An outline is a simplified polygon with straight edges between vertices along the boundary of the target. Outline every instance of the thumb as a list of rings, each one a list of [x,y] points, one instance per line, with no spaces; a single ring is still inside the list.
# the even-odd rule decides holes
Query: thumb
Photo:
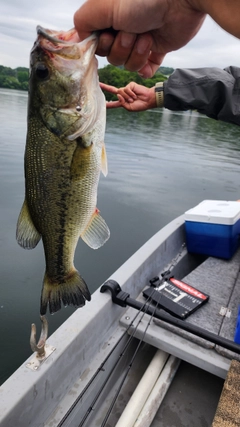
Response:
[[[111,27],[113,23],[112,24],[111,12],[110,14],[112,0],[98,0],[97,2],[94,0],[88,0],[75,12],[74,17],[74,23],[75,27],[78,32],[80,39],[82,40],[89,36],[93,31],[105,29]]]

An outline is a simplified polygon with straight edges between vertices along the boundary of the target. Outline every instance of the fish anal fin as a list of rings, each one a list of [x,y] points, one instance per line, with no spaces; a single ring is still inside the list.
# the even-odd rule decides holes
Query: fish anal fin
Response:
[[[81,237],[85,243],[93,249],[97,249],[103,245],[109,238],[110,236],[110,232],[108,227],[105,221],[101,216],[97,207],[91,218],[88,225],[81,236]]]
[[[107,176],[108,172],[107,156],[106,151],[105,145],[104,142],[102,146],[101,161],[101,170],[104,176]]]
[[[62,304],[65,306],[70,306],[81,307],[85,305],[85,300],[91,301],[91,295],[85,282],[77,270],[73,269],[73,270],[67,277],[63,278],[60,282],[48,276],[47,271],[45,274],[41,298],[41,306],[40,311],[41,315],[45,315],[49,305],[50,315],[60,310]]]
[[[22,208],[20,212],[17,224],[16,237],[17,241],[19,245],[26,249],[31,249],[33,248],[37,245],[41,238],[41,234],[37,231],[34,225],[30,214],[29,211],[26,200],[25,200],[23,204]]]

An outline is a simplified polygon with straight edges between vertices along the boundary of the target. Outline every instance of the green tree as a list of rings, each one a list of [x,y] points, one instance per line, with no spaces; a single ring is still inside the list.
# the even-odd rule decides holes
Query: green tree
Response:
[[[161,66],[160,68],[159,66],[158,72],[162,73],[163,75],[168,76],[174,72],[174,69],[170,67],[165,67]]]
[[[21,89],[21,85],[16,77],[9,76],[7,77],[6,77],[3,83],[3,87],[5,88],[16,89]]]
[[[0,66],[0,87],[12,89],[24,90],[28,90],[28,68],[24,67],[19,67],[15,69],[1,65]]]
[[[0,67],[0,72],[2,75],[16,77],[16,70],[13,69],[9,67],[1,66]]]
[[[26,71],[17,71],[17,76],[20,83],[27,82],[28,82],[28,72]]]

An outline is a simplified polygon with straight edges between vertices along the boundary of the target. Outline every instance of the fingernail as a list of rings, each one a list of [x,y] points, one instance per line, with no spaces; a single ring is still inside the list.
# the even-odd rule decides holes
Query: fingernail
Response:
[[[153,72],[150,66],[146,63],[142,69],[138,71],[139,76],[145,79],[150,78],[152,77],[154,73]]]
[[[145,39],[144,37],[140,37],[138,41],[137,42],[136,47],[137,53],[143,55],[141,54],[145,54],[148,50],[149,52],[150,46],[149,39]]]
[[[109,39],[107,38],[103,38],[100,40],[99,47],[100,49],[104,51],[108,51],[110,49],[111,45],[111,43],[109,43]]]
[[[135,35],[131,33],[127,33],[123,32],[121,35],[121,46],[124,48],[130,48],[133,44],[135,40],[136,36]]]

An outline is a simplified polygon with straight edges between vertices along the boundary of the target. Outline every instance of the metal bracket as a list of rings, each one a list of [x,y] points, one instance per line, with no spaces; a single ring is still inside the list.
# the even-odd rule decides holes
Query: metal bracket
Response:
[[[123,291],[122,290],[120,286],[116,281],[112,280],[108,280],[108,281],[104,283],[100,289],[100,292],[103,293],[107,290],[108,290],[111,292],[112,296],[112,301],[116,304],[122,307],[126,307],[127,305],[126,301],[130,296],[131,295]]]
[[[45,344],[45,353],[43,357],[39,357],[37,352],[30,361],[26,365],[26,367],[34,371],[37,371],[42,364],[56,349],[56,348],[47,344]]]
[[[41,365],[56,349],[56,348],[46,344],[46,342],[48,334],[48,324],[47,320],[44,316],[40,316],[40,318],[42,325],[40,338],[37,344],[36,341],[36,325],[32,323],[31,329],[30,344],[32,351],[36,353],[35,354],[33,358],[26,366],[30,369],[36,371]]]
[[[219,314],[224,317],[230,318],[231,316],[231,310],[229,308],[225,307],[221,307],[221,310],[220,308]]]

